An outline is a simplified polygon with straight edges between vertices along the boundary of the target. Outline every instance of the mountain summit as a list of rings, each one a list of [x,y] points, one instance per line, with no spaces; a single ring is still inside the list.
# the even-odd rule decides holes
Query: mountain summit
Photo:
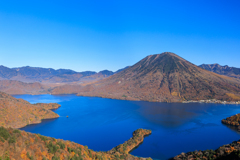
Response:
[[[107,78],[86,86],[79,93],[79,95],[90,96],[97,96],[111,98],[135,100],[155,101],[162,102],[179,102],[185,100],[215,99],[226,100],[239,100],[240,98],[239,91],[240,93],[240,80],[220,75],[203,69],[193,64],[173,53],[169,52],[163,52],[165,53],[152,55],[146,57],[134,65],[122,71]]]

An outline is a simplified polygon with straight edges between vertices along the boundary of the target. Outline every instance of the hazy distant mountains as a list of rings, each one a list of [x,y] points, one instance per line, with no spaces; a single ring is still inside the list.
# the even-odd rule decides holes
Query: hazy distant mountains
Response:
[[[230,67],[226,65],[224,66],[222,66],[218,64],[203,64],[198,67],[200,67],[207,70],[214,72],[218,74],[229,76],[229,77],[240,78],[240,68]]]
[[[78,95],[89,96],[95,96],[120,99],[139,100],[151,101],[172,102],[178,102],[184,100],[216,99],[225,100],[240,100],[240,80],[238,79],[228,77],[205,70],[189,62],[173,53],[166,52],[161,54],[152,55],[148,56],[132,66],[124,70],[109,77],[92,84],[85,86],[80,90]]]
[[[17,68],[9,68],[4,66],[0,66],[0,80],[14,80],[24,82],[34,82],[55,83],[62,83],[75,82],[88,81],[99,80],[112,75],[120,71],[115,72],[104,70],[97,73],[92,71],[78,72],[68,69],[61,69],[55,70],[51,68],[49,68],[29,67],[29,66]]]

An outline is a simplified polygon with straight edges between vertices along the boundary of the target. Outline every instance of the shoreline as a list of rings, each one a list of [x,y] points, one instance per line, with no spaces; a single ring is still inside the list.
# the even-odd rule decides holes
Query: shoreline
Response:
[[[205,103],[220,104],[233,104],[237,105],[240,104],[240,101],[224,101],[213,99],[210,99],[206,100],[197,100],[199,101],[195,100],[182,101],[182,103]]]
[[[114,98],[102,96],[95,96],[85,95],[87,96],[77,93],[72,93],[68,94],[64,93],[62,94],[44,94],[47,95],[56,95],[54,96],[61,95],[74,95],[80,97],[90,97],[103,98],[117,100],[135,101],[151,102],[166,103],[203,103],[220,104],[227,104],[240,105],[240,101],[225,101],[214,99],[198,100],[189,100],[174,102],[158,101],[157,101],[140,100],[139,98],[139,100],[129,99],[125,98],[125,99],[121,97],[122,98]],[[11,96],[27,95],[45,95],[43,94],[16,94],[18,95],[14,94]]]
[[[44,121],[52,120],[57,119],[61,116],[57,116],[59,117],[51,118],[41,119],[41,121],[39,122],[28,124],[24,126],[16,128],[14,129],[20,129],[21,131],[21,129],[32,125],[36,125],[40,124]]]

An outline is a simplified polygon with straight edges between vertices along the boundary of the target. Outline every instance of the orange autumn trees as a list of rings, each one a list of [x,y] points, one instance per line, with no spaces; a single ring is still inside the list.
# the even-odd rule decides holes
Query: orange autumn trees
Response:
[[[86,146],[81,145],[73,142],[67,141],[62,140],[44,136],[37,134],[28,133],[24,131],[14,130],[16,129],[0,127],[0,158],[4,159],[4,160],[8,158],[12,160],[113,160],[117,159],[136,160],[141,160],[144,158],[136,157],[131,155],[126,152],[125,153],[119,152],[96,152],[90,149]],[[141,140],[145,134],[149,134],[148,130],[141,130],[134,131],[133,136],[138,138],[132,138],[136,140]],[[131,147],[126,149],[128,150],[132,148]]]
[[[20,128],[30,124],[40,123],[42,119],[47,119],[60,117],[55,113],[50,110],[51,109],[55,109],[61,106],[60,105],[55,103],[44,104],[42,103],[34,104],[34,105],[22,99],[17,99],[5,93],[1,92],[0,93],[0,126],[16,128]]]
[[[222,123],[229,125],[235,126],[239,126],[240,124],[239,125],[240,121],[240,114],[237,114],[232,116],[222,120]]]

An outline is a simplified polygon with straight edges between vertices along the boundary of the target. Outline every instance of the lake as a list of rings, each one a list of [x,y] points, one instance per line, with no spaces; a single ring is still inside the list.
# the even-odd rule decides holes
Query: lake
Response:
[[[83,145],[87,145],[90,149],[97,151],[107,151],[120,144],[125,142],[132,136],[132,132],[138,128],[151,129],[153,133],[144,139],[144,142],[138,148],[131,152],[132,155],[143,157],[150,157],[154,159],[165,160],[184,152],[209,149],[216,149],[222,145],[230,143],[233,141],[240,139],[240,134],[236,131],[221,123],[221,119],[240,113],[240,105],[207,104],[201,103],[191,103],[187,104],[177,103],[162,103],[138,101],[130,101],[93,97],[82,97],[74,95],[15,95],[13,97],[25,99],[31,103],[48,103],[53,102],[61,104],[60,108],[53,111],[60,115],[58,119],[46,120],[39,124],[27,126],[21,129],[28,132],[37,133],[47,136],[54,137],[59,139],[70,140]]]

